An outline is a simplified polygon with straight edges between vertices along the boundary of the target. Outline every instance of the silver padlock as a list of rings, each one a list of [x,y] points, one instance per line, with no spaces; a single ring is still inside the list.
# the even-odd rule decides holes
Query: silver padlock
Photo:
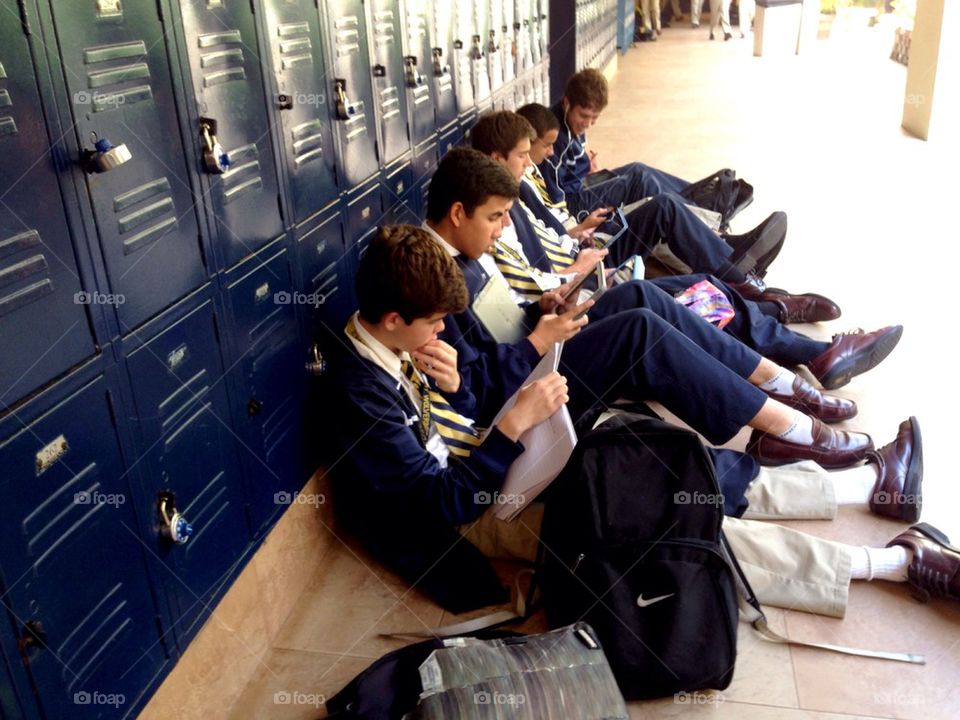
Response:
[[[83,164],[88,173],[100,173],[109,172],[132,159],[132,154],[124,143],[115,147],[107,138],[99,138],[94,132],[92,135],[96,149],[92,151],[87,150],[83,151]]]
[[[346,93],[346,80],[342,79],[335,79],[335,85],[334,87],[336,99],[336,110],[338,119],[343,120],[349,120],[357,114],[357,108],[355,104],[350,101]]]
[[[306,371],[313,376],[322,376],[326,370],[326,363],[322,356],[316,343],[314,343],[308,351],[308,359],[305,365]]]
[[[162,521],[161,533],[176,544],[185,544],[194,533],[194,527],[175,509],[175,502],[173,494],[169,492],[161,492],[159,502],[159,510]]]
[[[201,136],[204,143],[203,159],[204,167],[209,174],[223,174],[228,170],[231,163],[230,157],[218,141],[216,134],[216,121],[208,118],[200,118]]]

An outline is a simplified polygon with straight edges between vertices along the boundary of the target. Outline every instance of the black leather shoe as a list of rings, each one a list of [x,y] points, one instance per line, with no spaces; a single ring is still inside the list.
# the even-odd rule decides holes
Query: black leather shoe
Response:
[[[777,210],[769,216],[753,230],[741,235],[728,235],[723,239],[735,249],[728,261],[745,274],[752,272],[762,278],[770,265],[779,253],[785,241],[787,230],[787,214]]]
[[[890,541],[886,547],[900,545],[913,552],[913,557],[908,568],[908,581],[916,598],[922,602],[926,602],[932,597],[960,600],[960,549],[951,545],[948,537],[941,531],[925,522],[913,526]]]
[[[868,371],[884,360],[897,345],[902,335],[903,326],[897,325],[883,328],[866,334],[861,330],[835,335],[829,348],[822,354],[805,364],[825,389],[834,389],[844,386],[855,376]]]

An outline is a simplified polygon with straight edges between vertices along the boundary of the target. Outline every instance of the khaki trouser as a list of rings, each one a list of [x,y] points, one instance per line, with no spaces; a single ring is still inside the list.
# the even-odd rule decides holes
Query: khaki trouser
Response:
[[[832,519],[837,513],[833,485],[828,473],[814,462],[806,461],[774,468],[762,468],[746,492],[750,507],[742,519],[725,517],[723,527],[732,548],[760,602],[764,604],[842,618],[847,605],[852,559],[845,545],[825,540],[773,523],[756,521],[760,519]],[[489,511],[474,523],[461,527],[461,532],[488,557],[535,561],[544,504],[533,502],[511,524],[498,519]]]

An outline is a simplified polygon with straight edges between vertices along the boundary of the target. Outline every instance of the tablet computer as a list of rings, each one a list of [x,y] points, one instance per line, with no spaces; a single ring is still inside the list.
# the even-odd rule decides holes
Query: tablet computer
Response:
[[[604,169],[589,174],[583,179],[582,184],[584,188],[591,188],[617,178],[618,176],[610,170]]]

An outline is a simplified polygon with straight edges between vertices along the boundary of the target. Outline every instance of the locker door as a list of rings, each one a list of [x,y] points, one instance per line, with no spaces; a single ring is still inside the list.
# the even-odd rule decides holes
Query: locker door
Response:
[[[542,57],[543,46],[542,44],[545,39],[541,34],[542,30],[540,15],[540,0],[528,0],[530,13],[530,23],[529,27],[530,33],[531,59],[533,64],[539,63]],[[578,0],[577,7],[578,16],[577,27],[579,33],[579,28],[583,27],[583,22],[578,18],[581,11],[581,4]],[[545,0],[544,4],[549,1]]]
[[[415,168],[418,155],[421,151],[421,145],[414,150],[413,162],[399,162],[389,168],[384,169],[382,187],[384,211],[383,224],[408,224],[419,225],[421,221],[419,201],[415,193]],[[426,144],[432,144],[429,140]]]
[[[232,356],[229,361],[235,393],[232,403],[239,433],[243,443],[242,455],[248,472],[247,503],[252,527],[256,536],[289,504],[290,493],[298,491],[308,478],[302,476],[302,403],[305,387],[304,363],[298,329],[296,303],[309,300],[294,291],[287,251],[272,244],[228,275],[228,294],[231,311]]]
[[[252,3],[239,0],[180,0],[184,35],[194,96],[199,116],[215,120],[218,139],[230,157],[231,165],[225,174],[208,174],[211,184],[210,198],[216,218],[219,254],[228,268],[282,233],[277,180],[261,72]],[[201,127],[197,120],[197,148],[201,147]]]
[[[432,83],[437,128],[444,127],[455,120],[457,116],[457,100],[454,89],[453,64],[453,36],[452,9],[450,5],[442,0],[423,0],[426,4],[426,11],[428,15],[429,40],[431,45],[430,58],[430,75]]]
[[[355,273],[360,261],[365,253],[368,244],[379,224],[383,222],[382,194],[379,184],[379,178],[355,189],[346,201],[346,209],[347,231],[345,235],[352,263],[352,272]],[[354,285],[351,280],[350,286],[352,307],[358,306]]]
[[[350,289],[353,283],[352,266],[345,251],[342,215],[335,206],[329,214],[322,214],[299,228],[296,242],[299,274],[299,290],[316,299],[306,307],[308,335],[326,343],[326,329],[338,334],[344,327],[347,317],[355,308],[351,300],[352,296]]]
[[[133,159],[106,173],[85,173],[87,189],[94,212],[112,294],[122,295],[126,301],[116,306],[122,332],[129,331],[202,284],[205,279],[194,200],[179,131],[167,54],[162,40],[163,29],[155,5],[114,1],[94,3],[52,2],[57,33],[77,136],[83,149],[92,150],[96,139],[107,139],[115,145],[125,144]]]
[[[300,223],[334,199],[337,193],[334,144],[332,138],[328,90],[321,38],[319,18],[314,0],[262,0],[267,10],[264,14],[267,36],[271,51],[270,59],[275,80],[275,99],[280,112],[281,126],[278,130],[286,159],[286,177],[294,215],[294,224]]]
[[[502,87],[504,79],[502,55],[504,34],[502,30],[503,20],[503,8],[500,0],[474,0],[478,14],[482,13],[483,24],[485,29],[487,65],[492,92]]]
[[[514,0],[502,0],[501,36],[501,65],[503,69],[503,79],[505,84],[516,77],[515,57],[517,52],[516,35],[514,28],[515,9]],[[495,3],[500,3],[501,0],[490,0]]]
[[[137,489],[143,516],[154,520],[153,531],[145,540],[151,553],[165,566],[158,572],[162,592],[172,612],[178,637],[183,641],[205,615],[205,606],[217,592],[223,576],[233,567],[250,540],[243,507],[243,492],[235,431],[232,427],[212,304],[208,300],[127,356],[127,364],[136,408],[142,482]],[[172,493],[176,508],[193,526],[194,534],[185,545],[175,544],[160,531],[159,499],[161,491]]]
[[[473,91],[475,103],[479,106],[489,99],[493,89],[487,57],[490,45],[488,10],[488,0],[473,0],[472,3],[464,3],[463,13],[468,17],[471,30],[470,68]]]
[[[51,718],[124,717],[166,661],[149,584],[142,543],[115,427],[114,409],[106,381],[100,376],[28,425],[16,422],[19,430],[0,444],[0,487],[5,501],[0,504],[0,542],[6,591],[3,602],[12,613],[25,664],[45,716]]]
[[[475,35],[473,28],[472,2],[466,0],[454,4],[452,11],[453,42],[451,54],[458,114],[462,114],[474,107],[476,102],[472,75],[473,57],[482,58],[482,51],[479,35]],[[443,0],[434,0],[436,9],[443,4]]]
[[[0,168],[0,344],[5,349],[0,356],[0,407],[4,409],[96,351],[82,301],[86,296],[75,297],[82,290],[75,256],[44,122],[34,69],[27,42],[19,24],[11,19],[17,12],[15,0],[0,0],[0,11],[6,18],[0,25],[0,151],[5,159]]]
[[[326,16],[325,28],[331,60],[328,66],[331,70],[328,84],[333,106],[334,129],[338,138],[340,167],[343,177],[341,185],[344,190],[367,179],[378,170],[376,147],[376,123],[364,13],[361,0],[328,0],[319,6]]]
[[[427,0],[403,0],[404,77],[411,142],[416,145],[428,138],[436,129],[435,103],[432,102],[431,91],[433,68],[430,40],[428,36]]]
[[[533,66],[532,49],[532,39],[530,0],[516,0],[516,12],[515,30],[517,34],[517,74]]]
[[[385,167],[411,149],[407,122],[407,106],[405,72],[399,11],[397,0],[367,0],[366,4],[371,51],[370,59],[375,107],[379,127],[380,161]]]

